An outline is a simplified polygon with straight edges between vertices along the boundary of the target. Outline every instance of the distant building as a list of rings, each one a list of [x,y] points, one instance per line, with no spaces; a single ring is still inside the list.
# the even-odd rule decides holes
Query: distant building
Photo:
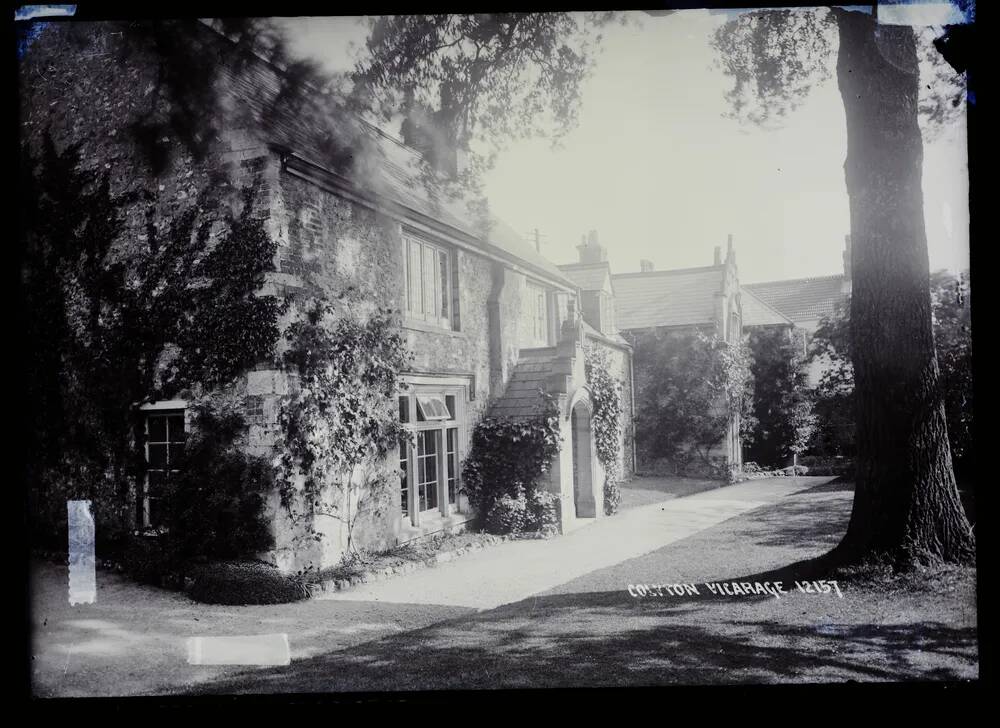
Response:
[[[801,334],[804,349],[817,329],[822,318],[834,313],[836,304],[851,293],[851,244],[850,235],[846,235],[843,257],[843,273],[833,275],[747,284],[743,286],[744,295],[745,327],[783,325],[794,326]],[[817,384],[825,368],[823,360],[816,360],[810,364],[809,380],[811,387]]]

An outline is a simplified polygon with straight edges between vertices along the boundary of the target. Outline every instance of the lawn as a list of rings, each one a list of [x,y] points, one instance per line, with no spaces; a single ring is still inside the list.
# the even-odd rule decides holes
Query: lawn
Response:
[[[37,695],[118,695],[186,693],[393,691],[505,687],[632,686],[684,684],[944,680],[975,680],[979,675],[975,570],[968,568],[943,569],[894,580],[841,582],[841,594],[802,594],[792,584],[802,565],[837,543],[850,516],[851,485],[829,483],[784,497],[646,554],[589,573],[521,601],[482,611],[454,606],[366,601],[316,601],[260,607],[217,607],[193,603],[182,594],[132,584],[116,574],[98,572],[98,604],[69,607],[64,568],[36,563],[33,600],[34,687]],[[287,633],[293,656],[290,666],[262,668],[191,666],[186,662],[185,641],[188,636]],[[705,582],[784,582],[784,595],[712,596]],[[699,595],[636,597],[629,595],[629,584],[696,584]],[[573,535],[578,539],[590,530],[598,539],[602,532],[598,523]],[[546,542],[538,542],[532,558],[544,558]]]
[[[852,493],[850,484],[828,484],[788,497],[777,505],[763,507],[646,555],[589,574],[520,602],[294,663],[290,667],[240,675],[202,688],[213,692],[407,690],[613,686],[939,680],[964,681],[978,678],[975,573],[971,568],[947,568],[894,581],[841,583],[842,594],[804,594],[792,585],[796,565],[823,553],[837,542],[849,518]],[[785,596],[713,597],[702,587],[699,596],[633,598],[627,585],[722,582],[784,582]]]

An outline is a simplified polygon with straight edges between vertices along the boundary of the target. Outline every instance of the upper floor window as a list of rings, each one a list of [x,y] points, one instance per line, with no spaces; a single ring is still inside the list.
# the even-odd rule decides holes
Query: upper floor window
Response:
[[[420,321],[451,330],[453,318],[453,262],[452,257],[447,249],[410,236],[403,236],[403,251],[405,294],[405,309],[407,318]]]
[[[549,316],[548,293],[545,289],[529,282],[527,288],[525,303],[527,309],[524,315],[526,324],[524,328],[527,340],[523,344],[528,347],[543,347],[549,345]]]

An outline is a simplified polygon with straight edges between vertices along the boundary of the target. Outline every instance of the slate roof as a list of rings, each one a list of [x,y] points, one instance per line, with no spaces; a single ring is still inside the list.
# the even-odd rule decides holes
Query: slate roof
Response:
[[[521,359],[512,373],[503,396],[493,402],[489,411],[490,416],[512,419],[528,418],[539,415],[544,402],[538,390],[546,390],[548,380],[551,374],[555,356],[555,352],[548,354],[536,354]]]
[[[571,287],[576,284],[554,264],[539,253],[534,246],[517,233],[512,227],[494,215],[489,216],[492,224],[487,237],[484,241],[472,222],[464,201],[441,200],[439,205],[435,206],[428,197],[418,174],[419,153],[395,139],[379,132],[374,132],[377,136],[379,150],[384,154],[382,182],[386,185],[388,194],[406,206],[460,230],[479,239],[485,249],[496,248],[543,272],[563,284]]]
[[[584,320],[582,322],[585,335],[596,339],[614,344],[622,347],[632,349],[631,345],[619,333],[614,333],[604,334]]]
[[[349,114],[330,97],[317,93],[308,100],[307,109],[281,108],[268,114],[263,101],[279,93],[281,69],[257,56],[255,63],[241,67],[239,71],[226,68],[237,103],[256,111],[256,119],[267,126],[261,131],[268,142],[285,147],[308,161],[341,175],[345,173],[344,161],[354,162],[350,179],[358,188],[387,197],[402,205],[473,237],[483,249],[508,259],[512,258],[560,284],[572,288],[575,284],[508,225],[491,215],[492,228],[484,241],[463,201],[443,200],[435,205],[419,176],[420,153],[369,123]],[[359,127],[372,143],[373,158],[356,160],[354,148],[341,160],[331,159],[329,139],[350,139]],[[220,40],[224,37],[208,22],[201,26]]]
[[[827,276],[747,284],[742,287],[750,291],[766,304],[794,322],[814,320],[833,312],[835,304],[843,295],[841,288],[845,277],[841,274]]]
[[[793,325],[793,321],[762,301],[755,293],[745,286],[741,286],[741,302],[743,321],[743,326],[788,325]]]
[[[695,268],[636,273],[618,274],[612,277],[616,297],[615,304],[616,321],[619,330],[640,329],[644,328],[709,324],[714,321],[715,295],[722,290],[725,267],[720,265]]]
[[[581,291],[596,291],[603,290],[605,278],[609,275],[610,269],[609,265],[606,261],[598,263],[578,263],[557,265],[561,272],[577,285]]]

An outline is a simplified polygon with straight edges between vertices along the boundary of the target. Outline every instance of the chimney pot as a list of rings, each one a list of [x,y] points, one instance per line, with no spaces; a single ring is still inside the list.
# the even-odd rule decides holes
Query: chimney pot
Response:
[[[714,249],[714,265],[718,266],[722,264],[721,253],[721,246],[716,246]]]
[[[652,261],[647,259],[640,259],[640,272],[650,272],[654,270],[654,265]]]

